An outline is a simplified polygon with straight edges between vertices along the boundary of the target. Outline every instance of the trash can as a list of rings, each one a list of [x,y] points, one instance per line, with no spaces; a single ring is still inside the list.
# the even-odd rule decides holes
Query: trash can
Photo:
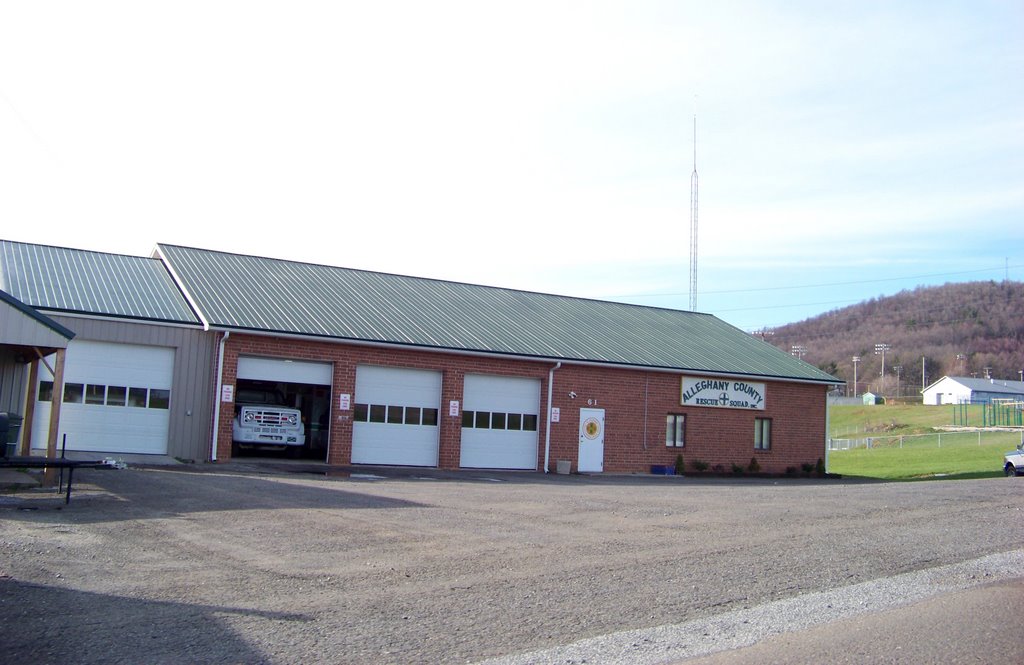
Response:
[[[0,444],[4,445],[3,450],[4,456],[9,457],[17,454],[17,445],[23,418],[19,415],[6,412],[0,412]]]

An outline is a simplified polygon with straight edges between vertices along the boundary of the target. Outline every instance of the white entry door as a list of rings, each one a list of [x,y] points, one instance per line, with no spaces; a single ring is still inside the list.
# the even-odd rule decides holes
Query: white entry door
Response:
[[[603,472],[604,432],[605,411],[601,409],[581,408],[580,413],[579,440],[578,471],[582,473],[591,472]]]

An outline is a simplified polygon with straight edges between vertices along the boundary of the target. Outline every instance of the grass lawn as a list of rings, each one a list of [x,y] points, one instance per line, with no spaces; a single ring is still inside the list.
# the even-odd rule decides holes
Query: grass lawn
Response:
[[[953,406],[942,407],[918,405],[880,405],[876,406],[833,406],[830,412],[830,430],[834,438],[887,437],[876,439],[872,448],[857,448],[849,450],[834,450],[829,453],[828,471],[837,474],[893,480],[907,480],[937,478],[969,478],[1002,476],[1002,458],[1005,452],[1014,449],[1021,440],[1020,432],[983,432],[980,444],[976,433],[954,434],[944,433],[940,445],[937,437],[906,438],[901,447],[898,437],[935,433],[934,427],[953,425]],[[978,410],[969,414],[971,424],[981,424],[981,407],[970,407]]]

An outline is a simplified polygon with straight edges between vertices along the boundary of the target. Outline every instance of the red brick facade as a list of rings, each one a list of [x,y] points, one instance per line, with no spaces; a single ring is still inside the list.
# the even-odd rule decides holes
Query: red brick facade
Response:
[[[605,410],[604,468],[606,472],[648,472],[652,465],[674,465],[678,453],[683,455],[689,471],[697,460],[729,470],[734,463],[746,467],[755,457],[762,472],[780,474],[824,457],[827,386],[766,380],[765,411],[680,406],[682,373],[675,373],[585,365],[564,364],[554,372],[553,407],[560,409],[560,421],[551,425],[549,471],[554,471],[557,460],[570,460],[576,470],[580,408],[597,408]],[[461,417],[449,415],[448,404],[454,400],[463,403],[463,380],[467,372],[541,379],[541,395],[537,469],[543,469],[545,441],[548,373],[556,362],[507,359],[413,349],[385,348],[340,343],[232,333],[225,346],[223,385],[235,385],[239,354],[333,363],[332,411],[328,463],[346,466],[352,460],[352,412],[339,410],[338,394],[355,395],[356,367],[360,364],[431,370],[443,373],[439,422],[439,467],[446,469],[459,469]],[[666,447],[665,417],[672,412],[686,415],[685,448]],[[218,430],[217,459],[226,460],[231,457],[232,409],[221,409]],[[754,418],[771,418],[771,449],[754,450]]]

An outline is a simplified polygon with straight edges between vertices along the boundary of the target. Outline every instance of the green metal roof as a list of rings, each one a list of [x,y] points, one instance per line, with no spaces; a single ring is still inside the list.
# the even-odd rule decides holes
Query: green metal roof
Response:
[[[160,260],[0,240],[0,288],[22,302],[42,311],[77,313],[175,323],[198,324],[198,320]]]
[[[157,250],[209,325],[229,329],[260,331],[464,351],[504,354],[554,360],[591,362],[830,383],[839,383],[834,377],[708,314],[697,313],[403,276],[159,244]]]

